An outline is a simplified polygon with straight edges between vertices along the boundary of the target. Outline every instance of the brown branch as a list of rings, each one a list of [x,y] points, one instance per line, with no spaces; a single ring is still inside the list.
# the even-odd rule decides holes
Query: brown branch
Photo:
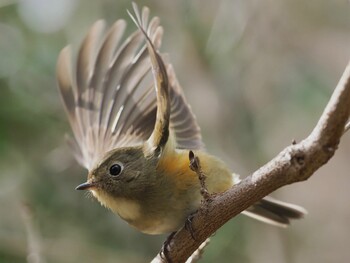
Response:
[[[173,262],[185,262],[198,247],[219,228],[229,220],[270,193],[283,186],[297,182],[306,180],[318,169],[327,162],[334,154],[338,146],[340,139],[344,132],[346,123],[349,118],[350,110],[350,65],[349,63],[316,126],[309,136],[299,143],[292,144],[284,149],[273,159],[258,170],[227,191],[211,198],[211,202],[205,202],[205,207],[200,208],[198,212],[192,217],[192,229],[195,233],[196,239],[193,239],[190,232],[184,227],[179,230],[169,243],[167,257]],[[151,262],[162,262],[160,254]]]

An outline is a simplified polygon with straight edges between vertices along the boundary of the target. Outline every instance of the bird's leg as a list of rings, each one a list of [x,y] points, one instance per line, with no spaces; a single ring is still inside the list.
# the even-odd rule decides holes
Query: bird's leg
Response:
[[[185,222],[185,226],[186,230],[190,232],[191,236],[195,241],[196,239],[194,234],[194,230],[192,226],[192,220],[194,216],[195,213],[196,215],[197,211],[196,211],[192,213],[191,213],[187,218]]]
[[[195,172],[198,176],[198,177],[200,184],[200,193],[202,196],[202,202],[201,206],[199,210],[201,212],[206,212],[206,210],[207,206],[205,204],[211,200],[211,195],[208,190],[206,184],[206,176],[203,172],[201,167],[199,158],[192,152],[194,151],[189,151],[190,169]],[[194,216],[194,214],[198,212],[199,211],[194,211],[196,212],[191,213],[186,220],[185,224],[185,228],[189,231],[193,239],[196,240],[194,233],[194,230],[192,224],[192,220]]]
[[[160,252],[161,259],[165,261],[166,262],[170,263],[173,261],[169,258],[168,251],[169,253],[168,249],[168,246],[170,243],[172,239],[175,235],[178,232],[176,231],[173,232],[168,236],[164,242]]]
[[[189,154],[190,165],[189,166],[191,170],[195,172],[198,176],[200,183],[201,189],[200,187],[200,192],[203,198],[202,207],[200,208],[205,208],[205,206],[203,206],[203,203],[209,202],[211,198],[211,194],[208,191],[205,183],[206,177],[201,168],[199,159],[198,157],[194,155],[193,151],[190,151]],[[167,238],[163,244],[160,254],[161,258],[167,262],[170,263],[172,262],[168,254],[168,247],[172,239],[177,232],[172,232]],[[191,236],[195,241],[196,239],[194,234],[194,230],[192,226],[192,220],[194,216],[198,211],[195,211],[188,216],[185,223],[185,228],[190,232]]]

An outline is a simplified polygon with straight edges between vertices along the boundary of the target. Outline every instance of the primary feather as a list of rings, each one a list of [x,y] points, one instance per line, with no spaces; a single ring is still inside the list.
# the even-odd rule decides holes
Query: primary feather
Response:
[[[152,79],[150,56],[141,31],[137,30],[121,42],[126,25],[125,20],[118,20],[105,34],[105,24],[104,20],[99,20],[92,27],[80,47],[76,63],[72,65],[71,49],[68,45],[60,53],[57,65],[57,77],[59,89],[73,133],[73,138],[69,137],[68,141],[78,162],[90,171],[103,157],[107,152],[118,147],[140,145],[152,137],[152,134],[158,133],[157,139],[162,131],[155,129],[157,110],[156,86],[160,84]],[[168,78],[170,105],[170,133],[175,134],[176,148],[187,149],[200,149],[203,145],[200,130],[195,117],[183,94],[171,64],[165,63]],[[159,18],[155,17],[149,21],[149,8],[143,8],[141,15],[134,6],[136,17],[140,27],[145,31],[155,49],[158,50],[161,44],[163,30],[159,23]],[[163,61],[161,57],[156,55]]]

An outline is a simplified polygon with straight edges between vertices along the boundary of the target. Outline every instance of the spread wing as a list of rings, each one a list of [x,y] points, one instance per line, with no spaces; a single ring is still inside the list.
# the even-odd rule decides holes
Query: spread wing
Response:
[[[119,20],[105,33],[105,22],[100,20],[93,25],[80,47],[74,68],[72,65],[72,58],[70,46],[65,47],[61,52],[58,59],[56,72],[59,89],[63,102],[74,136],[67,139],[78,162],[89,170],[109,151],[118,147],[139,145],[149,139],[155,127],[157,108],[156,84],[152,77],[150,59],[142,32],[138,30],[133,33],[123,42],[122,39],[126,24],[124,20]],[[177,147],[185,149],[197,149],[202,147],[202,141],[199,127],[178,83],[174,72],[170,64],[165,63],[169,82],[170,110],[170,129],[175,134]],[[156,16],[148,23],[149,12],[148,8],[143,8],[141,16],[147,26],[146,31],[155,49],[159,49],[163,32],[163,28],[159,24],[159,20]]]

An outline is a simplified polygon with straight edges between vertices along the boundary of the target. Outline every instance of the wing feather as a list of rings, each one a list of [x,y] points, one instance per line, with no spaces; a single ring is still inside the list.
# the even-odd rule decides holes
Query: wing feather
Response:
[[[118,20],[105,34],[105,24],[104,20],[99,20],[93,26],[82,43],[78,55],[74,72],[71,65],[72,59],[69,45],[63,49],[58,58],[56,74],[60,93],[73,133],[74,137],[67,140],[73,151],[75,157],[80,164],[88,169],[92,169],[107,152],[115,148],[124,146],[139,145],[149,139],[155,132],[156,118],[158,109],[156,92],[162,83],[162,79],[157,78],[153,80],[151,72],[152,66],[149,62],[150,55],[144,40],[142,32],[138,30],[131,34],[126,40],[122,41],[126,25],[125,20]],[[197,149],[202,147],[200,131],[195,118],[176,79],[174,71],[169,63],[165,63],[156,50],[153,59],[156,64],[164,64],[167,72],[161,74],[168,75],[169,81],[170,109],[170,128],[176,136],[177,147],[185,149]],[[163,30],[159,24],[159,17],[154,17],[149,22],[149,8],[143,8],[141,13],[135,12],[136,18],[140,23],[140,27],[143,28],[155,50],[160,48]]]
[[[157,96],[157,103],[156,120],[153,131],[149,139],[147,140],[148,144],[148,154],[155,154],[157,155],[161,153],[167,142],[169,137],[170,108],[169,85],[167,73],[165,65],[163,61],[151,40],[152,36],[148,35],[149,30],[146,23],[148,21],[141,20],[141,16],[143,20],[147,15],[140,15],[137,4],[133,2],[132,4],[136,18],[129,12],[128,12],[130,16],[143,34],[145,38],[148,52],[152,67],[152,71],[153,75],[155,88]],[[150,10],[146,7],[144,7],[142,12],[148,14]]]
[[[79,114],[84,127],[92,124],[91,115],[94,112],[89,109],[93,107],[92,101],[94,94],[94,88],[89,84],[94,68],[94,62],[96,58],[98,50],[105,27],[105,22],[102,20],[97,20],[92,27],[89,33],[83,42],[78,55],[76,70],[76,79],[78,91],[78,105],[80,105],[80,109]]]
[[[101,124],[107,128],[105,132],[111,127],[113,122],[116,117],[116,113],[121,106],[115,102],[115,99],[118,95],[120,88],[124,88],[119,86],[121,80],[125,72],[132,62],[134,58],[134,54],[142,42],[142,35],[138,32],[134,32],[123,44],[118,51],[108,72],[108,78],[105,84],[106,86],[106,90],[103,95],[102,104],[102,108],[100,112],[102,120]]]
[[[168,65],[167,71],[171,88],[170,90],[171,104],[170,127],[174,131],[178,148],[183,149],[200,149],[204,147],[202,140],[200,128],[198,124],[190,106],[187,102],[181,87],[178,82],[174,71],[172,65]]]
[[[116,51],[116,50],[124,32],[127,23],[123,20],[117,20],[111,28],[107,34],[105,39],[99,52],[95,65],[91,81],[90,86],[94,88],[96,94],[97,93],[104,94],[106,87],[105,83],[107,79],[108,74],[107,73],[110,68],[111,63]],[[94,105],[101,107],[103,95],[95,96]],[[97,120],[98,126],[102,125],[101,124],[101,116],[102,110],[96,116]]]

